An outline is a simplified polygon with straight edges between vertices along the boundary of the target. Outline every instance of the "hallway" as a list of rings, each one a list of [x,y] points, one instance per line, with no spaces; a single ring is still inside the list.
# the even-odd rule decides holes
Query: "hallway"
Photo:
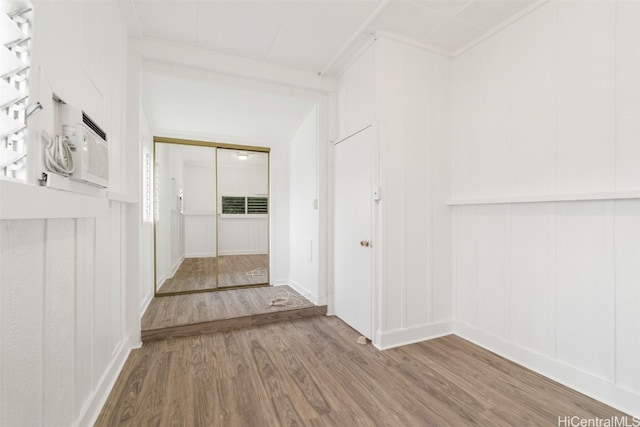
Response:
[[[315,316],[311,318],[234,331],[149,343],[132,352],[97,422],[95,427],[130,426],[286,426],[366,426],[557,425],[559,417],[568,416],[608,418],[624,414],[453,335],[381,352],[369,344],[356,345],[357,333],[336,317]]]

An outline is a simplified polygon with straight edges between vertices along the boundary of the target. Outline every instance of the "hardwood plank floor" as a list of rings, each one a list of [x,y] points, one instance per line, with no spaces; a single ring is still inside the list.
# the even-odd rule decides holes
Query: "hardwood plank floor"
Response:
[[[158,290],[159,293],[169,293],[250,285],[264,284],[269,282],[268,271],[269,257],[265,254],[251,254],[247,255],[227,255],[218,257],[186,258],[181,263],[173,277],[165,280]]]
[[[216,265],[217,261],[216,257],[201,257],[199,258],[185,258],[176,271],[173,277],[166,279],[158,289],[158,292],[163,293],[180,292],[207,289],[216,289],[217,272]]]
[[[380,352],[370,345],[355,344],[358,334],[337,318],[321,316],[302,320],[282,322],[255,328],[150,343],[132,352],[95,426],[297,426],[450,426],[473,425],[493,426],[558,425],[558,417],[607,418],[624,414],[485,350],[455,336],[450,336]]]
[[[256,284],[268,283],[269,279],[268,275],[269,259],[268,255],[258,254],[252,254],[248,255],[236,255],[220,256],[218,259],[219,267],[218,288]]]
[[[255,326],[273,322],[326,314],[326,306],[317,307],[288,286],[275,286],[227,290],[213,293],[203,293],[158,297],[152,300],[142,319],[142,341],[147,342],[153,340],[194,335]],[[289,306],[269,306],[267,301],[276,297],[289,297]]]

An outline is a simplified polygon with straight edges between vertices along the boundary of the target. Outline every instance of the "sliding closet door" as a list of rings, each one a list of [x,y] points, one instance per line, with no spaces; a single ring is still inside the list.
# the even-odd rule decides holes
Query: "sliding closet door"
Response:
[[[217,148],[217,179],[218,269],[218,288],[225,288],[269,284],[269,153],[223,148]]]
[[[217,288],[216,229],[216,149],[212,147],[155,142],[155,241],[156,295],[168,295],[213,290]]]

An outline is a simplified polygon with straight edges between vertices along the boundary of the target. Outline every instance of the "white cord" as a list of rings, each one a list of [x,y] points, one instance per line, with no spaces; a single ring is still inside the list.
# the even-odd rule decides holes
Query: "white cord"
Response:
[[[49,142],[45,148],[45,167],[51,172],[64,176],[70,176],[73,172],[75,168],[74,160],[72,152],[66,139],[63,139],[56,135],[53,140]]]

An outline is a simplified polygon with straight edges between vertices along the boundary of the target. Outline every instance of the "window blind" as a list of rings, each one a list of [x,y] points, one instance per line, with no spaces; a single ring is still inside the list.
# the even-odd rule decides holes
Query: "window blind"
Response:
[[[247,197],[247,214],[268,214],[268,197]]]
[[[222,214],[245,214],[246,212],[245,201],[245,197],[229,196],[222,196]]]

